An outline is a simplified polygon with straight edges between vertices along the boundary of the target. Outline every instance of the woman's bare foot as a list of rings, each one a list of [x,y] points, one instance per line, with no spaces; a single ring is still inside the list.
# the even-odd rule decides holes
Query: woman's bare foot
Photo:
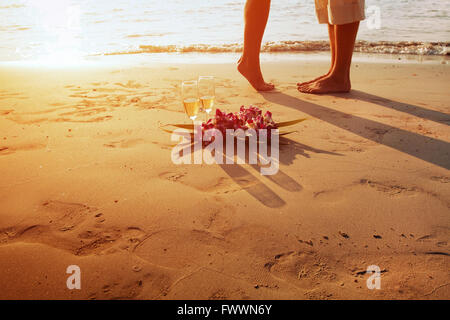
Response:
[[[349,79],[344,81],[331,76],[326,77],[311,83],[300,86],[298,88],[299,91],[304,93],[317,94],[331,93],[348,92],[351,90],[351,84]]]
[[[270,83],[266,83],[263,78],[262,74],[259,68],[260,67],[250,67],[248,63],[246,63],[241,57],[238,62],[237,68],[240,73],[247,79],[252,86],[254,88],[258,91],[269,91],[275,89],[274,85]]]

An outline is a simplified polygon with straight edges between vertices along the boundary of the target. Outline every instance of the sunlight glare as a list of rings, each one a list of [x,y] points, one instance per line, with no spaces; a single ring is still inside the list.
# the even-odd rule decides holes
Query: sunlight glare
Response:
[[[45,43],[43,48],[37,56],[36,60],[41,64],[50,65],[64,65],[79,64],[82,59],[83,54],[81,41],[80,6],[72,3],[68,0],[61,0],[57,1],[47,0],[29,0],[31,15],[35,20],[37,25],[39,26],[40,38]]]

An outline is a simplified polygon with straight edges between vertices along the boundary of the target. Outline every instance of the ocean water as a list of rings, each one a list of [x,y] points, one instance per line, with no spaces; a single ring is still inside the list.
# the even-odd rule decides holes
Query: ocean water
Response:
[[[246,0],[37,0],[0,0],[0,61],[43,58],[60,59],[102,54],[111,55],[118,54],[156,52],[232,52],[241,50],[243,38],[243,8]],[[367,20],[361,24],[356,51],[376,53],[404,53],[434,55],[447,55],[450,41],[450,0],[366,0]],[[263,51],[280,51],[295,52],[328,50],[326,26],[317,24],[313,0],[272,0],[271,12],[264,40]]]

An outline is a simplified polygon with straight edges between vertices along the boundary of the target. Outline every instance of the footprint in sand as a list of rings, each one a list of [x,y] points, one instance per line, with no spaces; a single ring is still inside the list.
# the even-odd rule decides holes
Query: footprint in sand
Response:
[[[373,189],[378,192],[381,192],[387,195],[392,197],[399,196],[413,196],[417,194],[422,191],[415,187],[409,187],[403,186],[394,182],[379,182],[363,178],[356,182],[338,189],[328,190],[322,190],[314,193],[314,199],[319,197],[325,200],[335,202],[343,202],[344,198],[340,195],[345,192],[349,189],[364,187],[369,187]]]
[[[75,111],[60,113],[59,116],[62,117],[72,116],[81,117],[88,117],[94,115],[100,114],[109,111],[105,108],[103,107],[100,107],[96,108],[91,108]]]
[[[166,90],[166,88],[152,88],[152,91],[144,90],[145,86],[131,80],[126,83],[115,83],[113,87],[106,86],[107,82],[95,82],[90,84],[94,87],[84,88],[79,86],[75,87],[71,86],[67,88],[74,92],[68,97],[80,99],[78,103],[71,107],[76,109],[60,115],[59,121],[69,121],[74,120],[80,122],[88,122],[86,121],[80,121],[75,117],[87,117],[97,113],[113,111],[116,107],[127,107],[132,106],[144,109],[169,109],[171,98],[175,97],[179,93]],[[177,108],[170,111],[183,112],[181,109]],[[67,115],[76,119],[66,119]],[[105,119],[96,118],[97,121]]]
[[[326,263],[323,258],[311,252],[297,252],[292,251],[278,254],[271,260],[267,262],[264,266],[275,279],[290,283],[297,287],[306,288],[316,285],[321,281],[329,283],[331,281],[336,281],[337,276]]]
[[[104,300],[129,299],[137,299],[146,286],[146,293],[148,297],[148,286],[155,291],[154,297],[167,289],[170,285],[171,279],[167,274],[159,270],[152,270],[153,273],[135,274],[128,275],[120,281],[114,280],[107,281],[106,283],[97,287],[94,292],[88,293],[88,299],[93,300],[100,299]]]
[[[235,87],[234,83],[236,82],[230,79],[224,79],[218,78],[217,81],[216,87],[231,88]]]
[[[163,172],[159,174],[159,177],[162,179],[168,180],[173,182],[177,182],[178,180],[186,175],[186,172],[172,172],[166,171],[168,172]]]
[[[108,85],[110,83],[108,82],[94,82],[92,83],[91,84],[91,85],[96,86]]]
[[[77,103],[66,104],[58,102],[50,104],[53,108],[30,112],[18,113],[11,113],[8,119],[20,124],[31,124],[45,122],[73,122],[84,123],[106,121],[113,117],[109,114],[105,114],[113,110],[114,103],[108,103],[109,95],[94,93],[90,90],[86,90],[79,88],[73,88],[69,90],[78,92],[75,94],[69,95],[69,97],[80,99]]]
[[[86,92],[82,94],[73,94],[68,97],[80,98],[97,99],[105,98],[109,95],[105,94],[99,94],[90,92]]]
[[[34,142],[22,142],[16,143],[9,145],[0,145],[0,156],[3,155],[7,155],[12,154],[19,151],[24,151],[37,150],[45,148],[47,145],[47,143],[42,141],[38,141]]]
[[[133,252],[141,258],[153,263],[157,262],[161,266],[169,268],[181,269],[190,266],[217,264],[222,264],[223,260],[224,247],[226,246],[225,240],[219,235],[205,230],[195,229],[193,230],[172,228],[174,229],[166,229],[154,232],[148,236],[136,246]]]
[[[162,149],[167,150],[172,150],[174,146],[173,144],[169,144],[155,141],[152,141],[151,143],[158,146]]]
[[[104,144],[105,147],[112,148],[128,148],[133,147],[144,142],[146,140],[142,139],[123,139],[119,141],[114,141]]]
[[[50,121],[53,122],[63,122],[82,123],[90,123],[101,122],[109,120],[113,118],[112,116],[108,115],[107,116],[93,117],[95,118],[85,119],[80,119],[64,118],[64,117],[52,120]]]
[[[10,151],[9,147],[4,146],[0,146],[0,155],[5,155],[10,154],[15,152],[11,150]]]
[[[15,109],[8,109],[6,110],[0,110],[0,115],[7,115],[15,111],[13,110]]]
[[[386,193],[387,194],[391,196],[395,196],[400,195],[408,196],[417,194],[418,190],[414,187],[405,187],[400,185],[396,183],[378,182],[369,180],[367,179],[361,179],[360,182],[361,185],[366,185],[380,192]]]
[[[188,174],[187,170],[172,171],[168,171],[160,173],[159,176],[162,179],[174,182],[177,182],[194,189],[199,191],[204,192],[219,194],[224,194],[234,192],[241,190],[241,188],[233,182],[233,180],[227,177],[220,176],[217,172],[205,173],[205,167],[191,167]],[[197,177],[200,175],[205,178],[200,181]],[[213,171],[215,169],[209,168]]]
[[[0,94],[0,100],[15,99],[19,99],[23,100],[24,99],[28,99],[29,97],[22,94],[24,93],[16,92],[11,92],[9,93],[5,91],[1,93]]]
[[[98,209],[84,204],[50,200],[39,205],[38,215],[32,217],[15,226],[0,230],[0,242],[5,243],[20,241],[21,242],[30,242],[46,244],[50,246],[69,251],[76,255],[86,255],[104,253],[112,253],[121,250],[131,251],[145,238],[146,233],[138,227],[118,228],[105,226],[105,217]]]
[[[115,83],[115,85],[130,89],[130,88],[134,89],[138,89],[143,87],[142,85],[133,80],[129,80],[126,84],[120,83]]]
[[[86,255],[102,253],[107,253],[109,254],[124,250],[132,252],[140,242],[144,240],[146,236],[146,233],[138,227],[129,227],[124,230],[117,228],[104,228],[97,223],[93,228],[84,231],[78,234],[78,238],[81,239],[82,245],[75,249],[75,255]]]
[[[431,179],[431,180],[442,183],[450,183],[450,177],[444,176],[433,176],[429,178]]]
[[[53,236],[51,234],[62,233],[76,229],[96,208],[91,208],[83,204],[63,202],[61,201],[46,201],[39,205],[39,214],[25,220],[19,224],[4,231],[3,233],[7,235],[7,239],[2,239],[7,242],[12,241],[34,241],[39,242],[41,233],[45,237],[44,242]]]

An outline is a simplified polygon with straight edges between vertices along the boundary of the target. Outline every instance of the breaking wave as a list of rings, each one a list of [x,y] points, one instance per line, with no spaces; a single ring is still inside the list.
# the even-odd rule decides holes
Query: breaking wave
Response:
[[[450,55],[450,42],[418,42],[402,41],[398,42],[382,41],[371,42],[369,41],[357,41],[355,45],[355,52],[368,53],[394,54],[430,55],[443,56]],[[242,44],[233,43],[229,44],[214,45],[206,44],[180,45],[141,45],[137,48],[132,50],[124,51],[101,53],[105,55],[135,54],[146,53],[191,53],[195,52],[202,53],[219,53],[238,52],[242,51]],[[281,41],[279,42],[268,42],[262,45],[262,52],[290,52],[292,53],[329,51],[329,45],[328,41]]]

